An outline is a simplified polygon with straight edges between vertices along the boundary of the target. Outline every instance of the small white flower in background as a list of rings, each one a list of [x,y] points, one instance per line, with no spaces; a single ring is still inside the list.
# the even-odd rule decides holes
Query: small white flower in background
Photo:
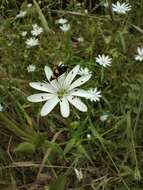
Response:
[[[27,69],[28,72],[34,72],[36,70],[36,66],[33,64],[32,64],[28,66]]]
[[[74,80],[77,75],[79,71],[80,66],[78,65],[77,65],[68,73],[63,74],[59,77],[58,78],[48,82],[49,83],[34,82],[30,83],[30,86],[38,90],[44,91],[44,93],[40,93],[32,95],[27,98],[30,102],[40,102],[47,101],[44,105],[41,110],[41,116],[45,116],[51,112],[58,103],[60,104],[60,111],[63,117],[67,118],[70,114],[70,108],[69,103],[73,105],[75,107],[82,112],[86,112],[87,111],[87,107],[78,97],[90,98],[91,98],[91,94],[87,91],[79,88],[77,88],[85,83],[91,78],[91,74],[86,75],[80,77],[74,81]],[[46,65],[45,69],[45,73],[48,81],[52,73],[50,69]]]
[[[81,5],[81,3],[77,3],[76,5],[80,7]]]
[[[125,13],[131,10],[131,5],[130,7],[129,3],[121,3],[118,1],[117,0],[116,4],[112,4],[112,8],[113,12],[115,12],[119,14],[127,14]]]
[[[79,182],[83,179],[83,176],[81,168],[80,170],[79,170],[75,168],[74,170],[77,178]]]
[[[106,8],[110,7],[109,6],[108,1],[107,1],[102,5]]]
[[[111,66],[111,63],[112,59],[107,55],[106,57],[103,53],[102,55],[98,55],[98,57],[96,57],[96,63],[99,63],[97,64],[104,66],[102,67]]]
[[[2,112],[3,108],[3,107],[0,103],[0,112]]]
[[[109,115],[108,114],[104,114],[100,116],[100,121],[104,122],[105,121],[108,119]]]
[[[88,10],[86,9],[84,10],[85,14],[88,14]]]
[[[83,76],[86,75],[91,74],[91,71],[87,68],[80,68],[78,74],[79,75]]]
[[[27,35],[27,31],[23,31],[21,34],[21,36],[25,37]]]
[[[68,21],[68,20],[64,18],[61,18],[58,20],[57,21],[58,24],[62,24],[62,25],[67,23]]]
[[[32,37],[32,38],[27,39],[26,42],[27,48],[30,48],[38,45],[39,43],[38,39]]]
[[[28,4],[27,5],[28,8],[32,7],[32,4],[30,3]]]
[[[16,15],[16,18],[21,18],[25,17],[26,13],[26,11],[20,11],[19,14]]]
[[[77,37],[78,42],[83,42],[84,40],[84,38],[83,37],[79,37],[78,39]]]
[[[87,139],[91,139],[91,134],[87,134]]]
[[[62,31],[65,32],[69,31],[71,27],[70,24],[64,24],[60,26],[59,26]]]
[[[39,35],[43,32],[43,28],[38,26],[39,25],[36,24],[32,25],[33,29],[32,31],[31,29],[31,34],[34,36],[38,36]]]
[[[96,87],[95,89],[92,89],[88,90],[89,94],[87,98],[88,99],[90,99],[90,101],[95,101],[95,102],[100,100],[101,96],[102,98],[101,91],[98,91]]]
[[[138,46],[137,51],[138,54],[136,55],[135,56],[135,60],[143,61],[143,47],[139,47]]]

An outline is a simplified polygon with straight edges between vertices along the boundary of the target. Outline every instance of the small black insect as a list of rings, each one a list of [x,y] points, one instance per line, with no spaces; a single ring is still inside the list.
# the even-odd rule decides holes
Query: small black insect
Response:
[[[60,64],[56,66],[53,71],[53,75],[50,80],[50,81],[56,79],[57,78],[67,71],[68,67],[69,66],[62,64]]]

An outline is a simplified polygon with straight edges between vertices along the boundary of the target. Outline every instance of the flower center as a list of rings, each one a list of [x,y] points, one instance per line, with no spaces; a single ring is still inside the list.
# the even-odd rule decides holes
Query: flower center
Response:
[[[67,90],[63,89],[60,89],[58,92],[58,96],[60,99],[67,95],[67,93],[68,95]]]

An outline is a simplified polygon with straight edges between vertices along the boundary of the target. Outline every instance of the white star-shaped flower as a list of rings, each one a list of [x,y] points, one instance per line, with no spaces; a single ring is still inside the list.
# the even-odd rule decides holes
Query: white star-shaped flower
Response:
[[[96,87],[95,89],[92,89],[88,90],[88,94],[89,93],[87,97],[87,99],[90,99],[90,101],[95,101],[95,102],[100,100],[101,96],[102,98],[101,91],[98,91]]]
[[[0,112],[2,112],[3,108],[3,107],[0,103]]]
[[[30,48],[34,46],[37,46],[39,43],[38,39],[37,39],[33,37],[28,39],[27,39],[25,43],[26,43],[28,49],[29,48]]]
[[[139,47],[138,46],[137,51],[138,54],[136,55],[135,56],[135,60],[143,61],[143,47]]]
[[[21,18],[25,17],[25,16],[27,12],[25,11],[20,11],[19,14],[16,15],[16,18]]]
[[[91,134],[88,134],[86,135],[87,139],[91,139],[92,135],[91,137]]]
[[[58,24],[62,24],[62,25],[67,23],[68,21],[68,20],[64,18],[61,18],[58,20],[57,21]]]
[[[28,72],[34,72],[36,70],[36,66],[33,64],[32,64],[28,66],[27,69]]]
[[[62,31],[65,32],[69,31],[71,27],[70,24],[64,24],[60,26],[59,26]]]
[[[112,8],[113,12],[115,12],[119,14],[127,14],[125,13],[131,10],[131,5],[130,7],[129,3],[121,3],[118,1],[117,0],[116,4],[112,4]]]
[[[39,25],[36,24],[32,25],[33,29],[31,30],[31,34],[34,36],[38,36],[39,35],[43,32],[43,28],[38,26]]]
[[[33,7],[32,6],[32,3],[28,3],[27,6],[29,8]]]
[[[89,74],[91,74],[91,71],[87,68],[80,68],[78,74],[82,76]]]
[[[102,67],[111,66],[111,62],[112,60],[113,59],[109,58],[108,54],[106,57],[103,53],[102,55],[98,55],[98,57],[96,57],[96,63],[99,63],[97,64],[104,66]]]
[[[105,121],[108,119],[109,115],[108,114],[104,114],[100,116],[100,121],[104,122]]]
[[[83,42],[84,40],[84,38],[83,37],[79,37],[78,39],[77,37],[78,42]]]
[[[48,83],[35,82],[31,82],[29,85],[35,89],[39,90],[44,91],[44,93],[40,93],[29,96],[28,99],[31,102],[41,102],[46,101],[41,110],[41,116],[45,116],[51,112],[58,103],[60,104],[60,111],[63,117],[67,118],[70,114],[70,108],[69,104],[71,104],[79,110],[83,112],[87,112],[87,106],[77,97],[85,97],[83,98],[91,97],[91,95],[89,96],[89,92],[85,90],[77,88],[85,83],[91,78],[91,74],[86,75],[74,80],[77,75],[79,71],[80,66],[78,65],[77,65],[68,73],[63,74],[59,77],[58,78],[48,82]],[[49,72],[49,68],[45,66],[45,73],[48,80],[49,80],[49,74],[52,72]]]
[[[21,36],[25,37],[27,35],[27,31],[23,31],[21,34]]]
[[[83,179],[83,176],[81,168],[80,170],[79,170],[75,168],[74,170],[77,178],[79,182]]]

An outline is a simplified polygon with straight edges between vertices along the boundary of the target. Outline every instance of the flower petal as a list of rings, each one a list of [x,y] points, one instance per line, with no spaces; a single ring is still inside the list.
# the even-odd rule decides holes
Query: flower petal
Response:
[[[66,76],[64,72],[62,75],[58,77],[58,87],[61,88],[62,88],[65,82],[65,78]]]
[[[41,116],[45,116],[50,113],[53,109],[58,103],[60,101],[58,97],[56,95],[55,97],[47,101],[44,105],[41,110]]]
[[[53,79],[55,80],[50,81],[50,83],[55,90],[56,88],[56,92],[58,89],[58,84],[57,79]]]
[[[79,71],[80,66],[78,65],[76,66],[68,73],[66,78],[65,81],[65,85],[68,86],[72,83],[73,79],[75,78]]]
[[[67,97],[69,102],[79,110],[83,112],[86,112],[87,110],[87,106],[78,98],[76,98],[72,96],[69,96]]]
[[[49,82],[52,76],[53,76],[53,72],[49,66],[45,66],[44,70],[45,72],[46,78],[47,76],[47,78]]]
[[[84,76],[83,76],[78,79],[74,82],[72,83],[69,89],[69,90],[73,90],[72,89],[82,85],[88,81],[91,77],[91,74],[89,74]]]
[[[70,92],[70,95],[77,96],[81,97],[88,98],[89,94],[89,92],[85,90],[81,89],[72,89],[74,90]]]
[[[55,91],[56,90],[52,87],[53,86],[48,83],[34,82],[32,82],[28,84],[30,85],[30,86],[35,89],[43,91],[48,92],[54,93]]]
[[[54,95],[53,94],[43,93],[37,93],[39,94],[35,94],[27,97],[28,101],[33,102],[40,102],[45,101],[51,99]]]
[[[68,98],[63,98],[60,102],[60,109],[62,116],[66,118],[67,117],[69,116],[70,112],[69,103],[67,99]]]

